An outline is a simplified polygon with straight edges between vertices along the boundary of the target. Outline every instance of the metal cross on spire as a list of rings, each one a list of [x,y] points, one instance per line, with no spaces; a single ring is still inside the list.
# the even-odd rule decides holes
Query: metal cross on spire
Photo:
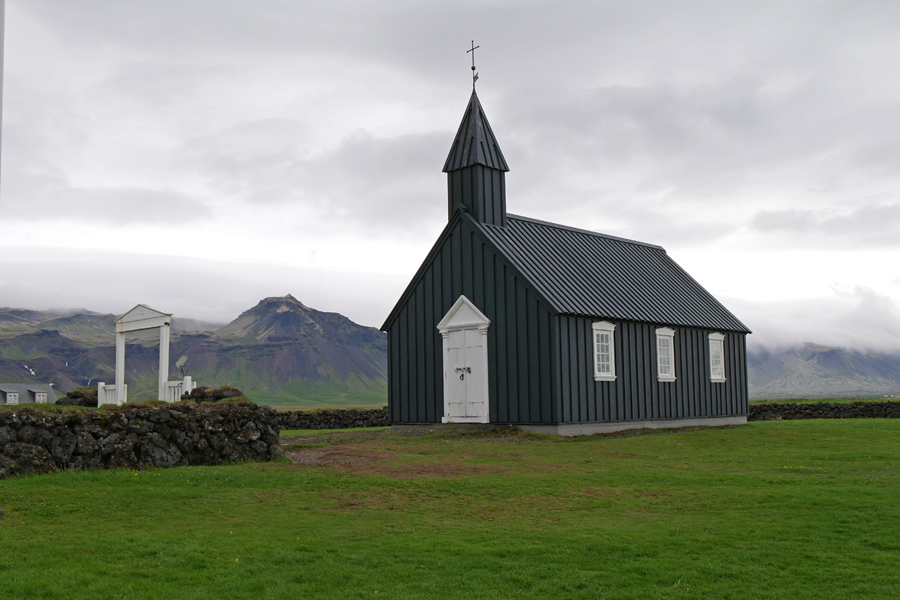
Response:
[[[473,72],[473,92],[475,88],[475,82],[477,81],[478,77],[476,70],[474,58],[474,50],[480,48],[480,46],[474,46],[474,39],[472,42],[472,48],[469,50],[467,50],[467,53],[471,53],[472,57],[472,66],[471,68]]]

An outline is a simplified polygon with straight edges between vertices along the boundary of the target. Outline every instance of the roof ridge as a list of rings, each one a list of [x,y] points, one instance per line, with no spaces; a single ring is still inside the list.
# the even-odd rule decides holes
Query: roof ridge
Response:
[[[665,254],[666,250],[662,246],[625,238],[574,227],[550,222],[524,216],[507,213],[507,218],[516,220],[523,221],[584,234],[593,236],[652,248],[662,250]]]

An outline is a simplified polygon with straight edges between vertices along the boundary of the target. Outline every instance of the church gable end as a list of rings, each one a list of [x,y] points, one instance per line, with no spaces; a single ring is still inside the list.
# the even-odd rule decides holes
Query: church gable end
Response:
[[[470,214],[458,214],[444,231],[382,327],[388,334],[389,410],[392,423],[441,422],[443,406],[443,356],[440,326],[487,325],[487,344],[489,375],[490,421],[495,422],[551,423],[556,419],[553,391],[553,324],[550,306],[519,272],[476,227]]]

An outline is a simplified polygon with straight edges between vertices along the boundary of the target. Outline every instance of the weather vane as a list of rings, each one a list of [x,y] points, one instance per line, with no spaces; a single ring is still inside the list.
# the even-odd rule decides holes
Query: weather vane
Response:
[[[477,81],[478,77],[476,70],[474,58],[474,50],[480,48],[480,46],[474,46],[474,39],[472,42],[472,48],[466,52],[472,54],[472,66],[471,68],[473,72],[473,91],[475,88],[475,82]]]

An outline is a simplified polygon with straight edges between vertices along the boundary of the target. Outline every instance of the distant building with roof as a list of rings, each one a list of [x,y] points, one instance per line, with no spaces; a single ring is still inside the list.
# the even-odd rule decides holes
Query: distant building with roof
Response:
[[[37,403],[41,404],[48,403],[55,403],[57,399],[51,384],[23,383],[0,383],[0,403],[8,405],[15,405]]]
[[[388,334],[388,405],[391,424],[450,422],[512,424],[536,431],[570,435],[639,427],[666,427],[744,423],[749,410],[745,339],[750,330],[668,256],[662,247],[506,213],[505,173],[510,171],[474,90],[443,170],[448,176],[448,223],[381,328]]]

